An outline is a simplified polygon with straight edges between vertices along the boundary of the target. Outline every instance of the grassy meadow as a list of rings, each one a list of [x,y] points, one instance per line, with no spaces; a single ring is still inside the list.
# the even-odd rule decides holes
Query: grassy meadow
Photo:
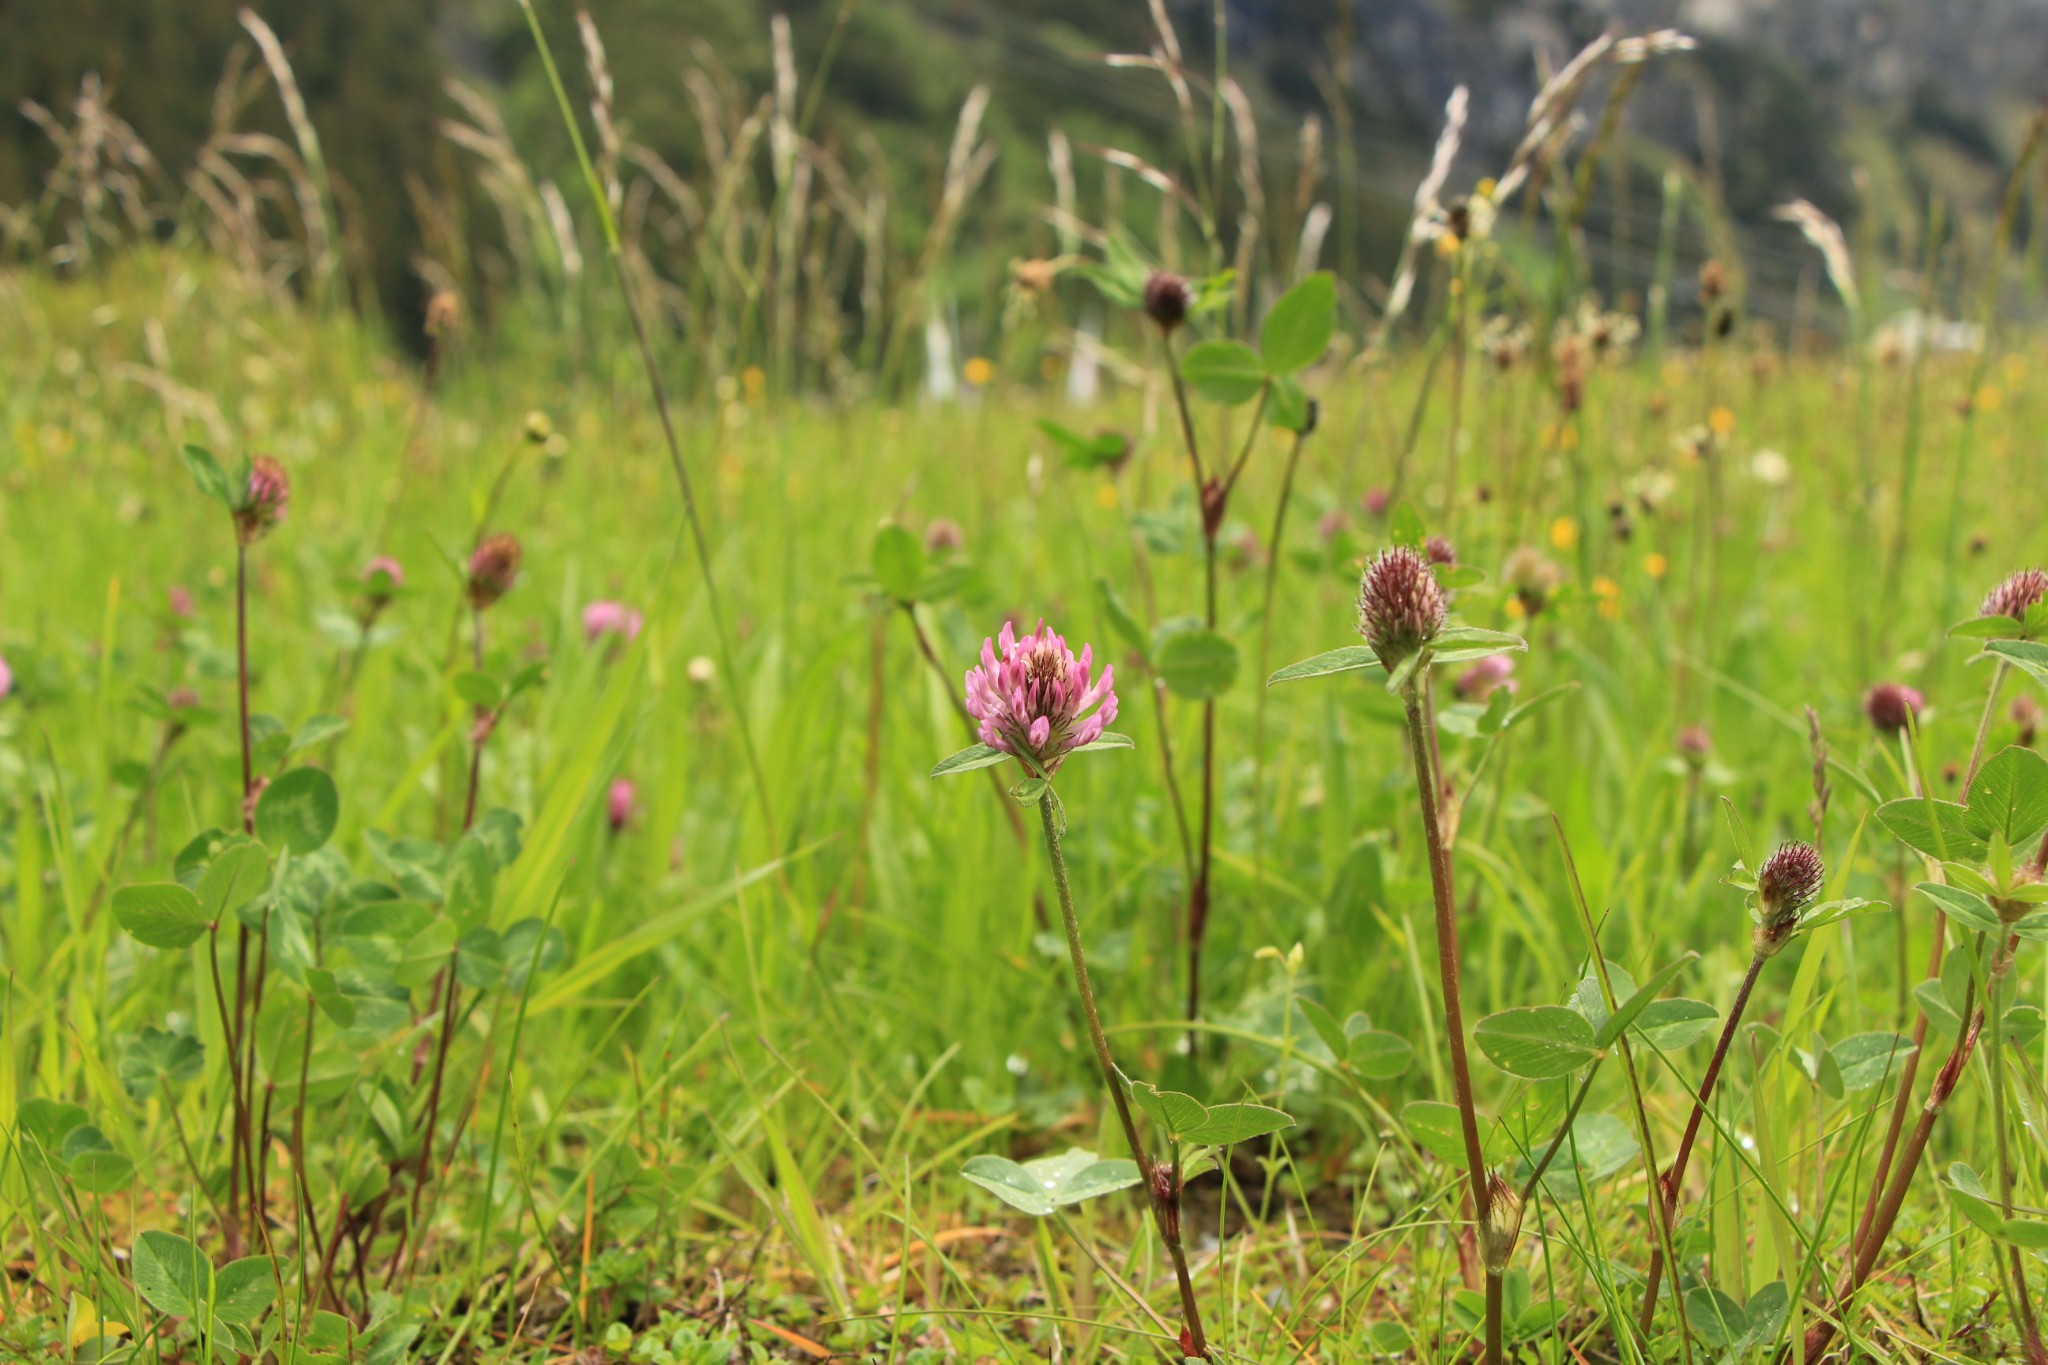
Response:
[[[1015,274],[1004,336],[942,402],[899,386],[978,164],[967,110],[927,250],[835,385],[812,324],[836,296],[776,235],[786,192],[736,211],[776,290],[747,295],[729,250],[666,295],[629,229],[619,295],[597,268],[612,210],[584,225],[591,279],[537,270],[487,323],[447,303],[420,362],[327,291],[311,217],[292,259],[196,230],[0,272],[0,1024],[0,1350],[23,1360],[187,1362],[1262,1361],[2047,1360],[2035,1316],[2048,1236],[2041,688],[2048,679],[2038,436],[2048,412],[2048,346],[2016,326],[1949,350],[1846,309],[1847,341],[1748,325],[1719,266],[1676,280],[1667,235],[1648,332],[1593,303],[1584,262],[1443,206],[1407,337],[1380,346],[1361,295],[1311,266],[1181,291],[1138,266],[1124,228],[1088,238],[1093,284],[1069,261]],[[1066,712],[1015,761],[979,742],[964,705],[1039,707],[962,687],[989,637],[1044,622],[1115,674],[1111,732],[1070,756]],[[1930,252],[1923,299],[1989,321],[2013,201],[1997,229]],[[1106,300],[1104,397],[1064,401],[1062,330]],[[1030,656],[1032,688],[1069,679],[1058,651]],[[600,106],[594,183],[621,158]]]

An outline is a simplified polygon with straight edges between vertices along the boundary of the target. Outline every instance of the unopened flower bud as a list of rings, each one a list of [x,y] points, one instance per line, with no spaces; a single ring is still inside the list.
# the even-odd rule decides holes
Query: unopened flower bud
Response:
[[[284,517],[290,493],[289,479],[282,466],[271,456],[259,456],[252,462],[242,500],[233,512],[239,541],[246,546],[261,538]]]
[[[524,437],[530,444],[545,445],[555,433],[551,419],[545,411],[533,410],[526,415],[523,426]]]
[[[1908,727],[1917,717],[1924,704],[1924,698],[1918,690],[1900,683],[1885,682],[1873,686],[1866,694],[1864,701],[1865,714],[1875,729],[1886,735],[1894,735]]]
[[[1194,297],[1190,283],[1182,276],[1162,270],[1153,272],[1145,282],[1142,292],[1143,309],[1148,317],[1164,332],[1170,332],[1182,324],[1193,307]]]
[[[523,552],[519,541],[510,534],[498,533],[485,538],[473,553],[468,563],[466,591],[470,606],[479,611],[492,605],[512,587],[520,568]]]
[[[1695,770],[1703,768],[1711,752],[1711,734],[1704,726],[1692,725],[1680,729],[1675,738],[1675,746],[1684,762]]]
[[[636,788],[631,780],[621,777],[612,782],[607,793],[607,821],[610,831],[615,835],[624,831],[631,820],[636,808]]]
[[[925,550],[936,555],[947,555],[959,552],[964,547],[964,533],[957,522],[944,518],[936,518],[928,524],[925,539]]]

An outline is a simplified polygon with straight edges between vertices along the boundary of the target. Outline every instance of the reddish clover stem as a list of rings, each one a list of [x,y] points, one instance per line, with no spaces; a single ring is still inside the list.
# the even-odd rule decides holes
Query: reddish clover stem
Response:
[[[1112,1100],[1158,1228],[1174,1266],[1189,1343],[1194,1357],[1208,1359],[1209,1353],[1180,1231],[1178,1170],[1160,1171],[1143,1145],[1101,1022],[1088,971],[1066,866],[1054,796],[1048,789],[1038,802],[1045,845],[1059,903],[1072,971],[1098,1067]],[[1164,1188],[1157,1177],[1165,1175]]]
[[[1660,1185],[1664,1221],[1668,1226],[1674,1222],[1683,1179],[1695,1141],[1734,1037],[1768,953],[1756,951],[1735,996],[1702,1080],[1677,1152]],[[1650,1330],[1665,1267],[1661,1244],[1653,1250],[1645,1295],[1639,1313],[1639,1325],[1646,1337]]]
[[[1409,681],[1404,696],[1408,735],[1429,858],[1434,905],[1439,972],[1455,1099],[1459,1114],[1475,1221],[1482,1228],[1486,1226],[1493,1208],[1472,1088],[1463,1024],[1457,921],[1451,860],[1439,821],[1438,796],[1429,727],[1424,715],[1422,697],[1428,683],[1426,663]],[[1504,1266],[1487,1265],[1486,1365],[1498,1365],[1502,1358],[1502,1338],[1500,1281]]]

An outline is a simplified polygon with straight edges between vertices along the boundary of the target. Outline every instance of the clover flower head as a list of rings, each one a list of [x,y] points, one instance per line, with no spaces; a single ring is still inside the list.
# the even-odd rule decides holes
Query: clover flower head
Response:
[[[621,777],[614,780],[608,787],[606,809],[608,827],[614,835],[623,832],[631,820],[636,808],[637,796],[635,784],[628,778]]]
[[[1113,666],[1104,665],[1099,679],[1092,678],[1092,647],[1085,646],[1077,658],[1064,639],[1040,622],[1036,630],[1019,638],[1008,621],[996,640],[984,640],[980,665],[965,674],[965,707],[978,726],[978,739],[991,747],[1029,760],[1050,777],[1069,753],[1098,739],[1117,713],[1118,703],[1113,687]]]
[[[1888,735],[1902,731],[1917,717],[1924,704],[1924,698],[1918,690],[1900,683],[1887,682],[1874,685],[1865,695],[1864,708],[1866,716],[1877,730]]]
[[[516,579],[523,555],[521,543],[511,534],[497,533],[485,538],[471,555],[467,567],[466,590],[469,603],[475,610],[482,610],[493,604],[509,590]]]
[[[1172,331],[1184,322],[1194,303],[1194,292],[1188,281],[1180,275],[1161,270],[1153,272],[1147,279],[1142,290],[1143,311],[1163,331]]]
[[[2029,610],[2048,596],[2048,573],[2038,568],[2028,568],[2013,573],[1988,594],[1980,609],[1980,617],[2006,616],[2018,621],[2024,621]]]
[[[628,642],[636,639],[644,623],[641,613],[615,601],[599,600],[587,604],[581,615],[581,623],[587,642],[594,643],[606,635],[616,635]]]
[[[1799,841],[1786,841],[1766,858],[1757,876],[1757,898],[1758,920],[1756,939],[1758,948],[1773,952],[1790,938],[1800,913],[1821,891],[1825,871],[1822,856],[1813,845]]]
[[[239,541],[246,546],[261,538],[284,517],[290,494],[290,481],[282,465],[271,456],[258,456],[252,462],[242,500],[234,509],[234,519]]]
[[[1383,551],[1368,564],[1361,581],[1357,628],[1389,670],[1434,639],[1446,622],[1447,606],[1428,559],[1410,547],[1398,546]]]

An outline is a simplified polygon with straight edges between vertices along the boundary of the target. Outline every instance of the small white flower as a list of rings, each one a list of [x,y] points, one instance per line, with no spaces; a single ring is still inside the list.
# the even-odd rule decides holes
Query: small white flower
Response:
[[[1784,455],[1774,449],[1764,448],[1756,451],[1751,457],[1750,466],[1752,475],[1761,483],[1773,487],[1785,485],[1791,477],[1790,463]]]

